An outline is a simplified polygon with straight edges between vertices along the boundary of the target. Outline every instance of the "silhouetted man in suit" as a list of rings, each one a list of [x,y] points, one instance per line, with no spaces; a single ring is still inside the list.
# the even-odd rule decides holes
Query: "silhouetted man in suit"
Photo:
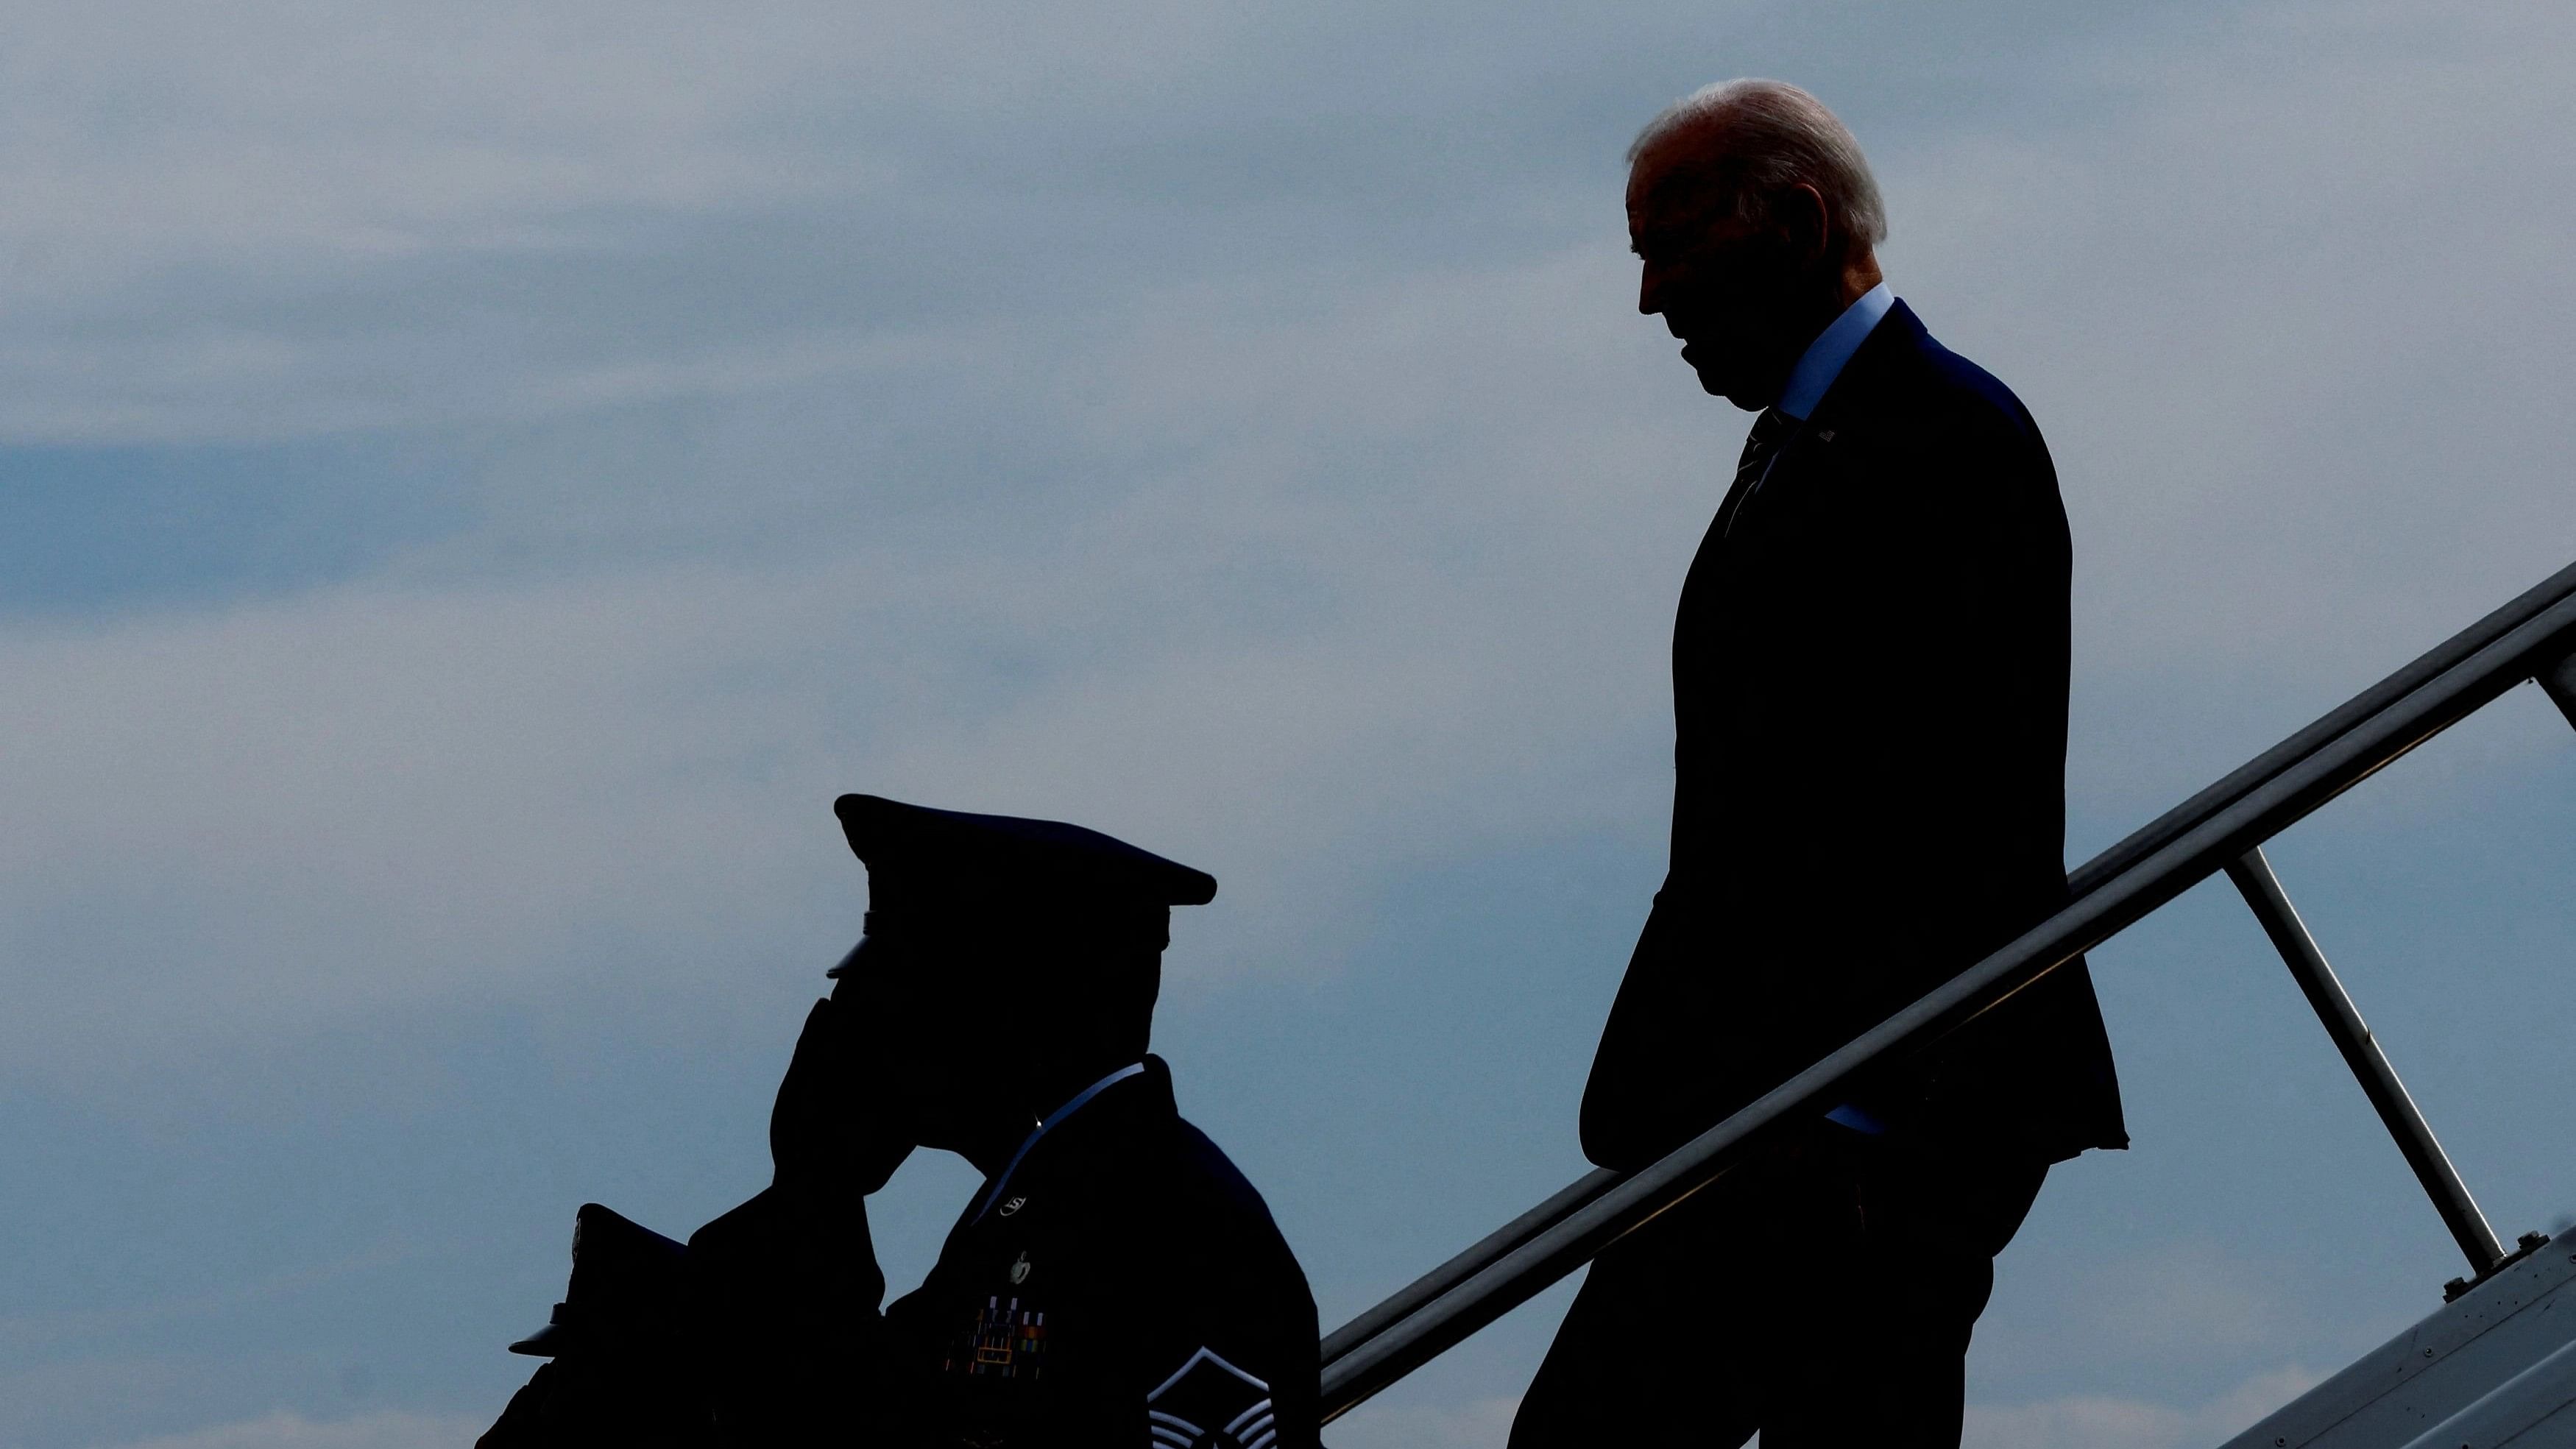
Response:
[[[1626,210],[1642,273],[1639,310],[1663,317],[1706,391],[1760,415],[1682,588],[1673,644],[1676,787],[1670,865],[1604,1031],[1582,1108],[1585,1153],[1605,1167],[1642,1168],[2006,942],[2062,904],[2070,543],[2050,459],[2030,414],[2003,384],[1938,344],[1884,283],[1873,249],[1885,232],[1882,203],[1855,140],[1813,96],[1779,82],[1739,81],[1707,88],[1658,116],[1633,147]],[[1765,1447],[1957,1445],[1966,1345],[1992,1286],[1992,1260],[2024,1218],[2050,1163],[2126,1142],[2111,1059],[2088,974],[2074,961],[1927,1054],[1877,1074],[1830,1114],[1602,1253],[1523,1402],[1513,1445],[1740,1444],[1760,1429]]]

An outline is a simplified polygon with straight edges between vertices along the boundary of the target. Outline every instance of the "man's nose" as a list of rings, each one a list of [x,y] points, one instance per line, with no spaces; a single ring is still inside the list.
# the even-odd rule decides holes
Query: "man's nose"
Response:
[[[1651,266],[1641,266],[1639,284],[1638,311],[1644,315],[1655,315],[1663,311],[1660,298],[1661,282],[1656,269]]]

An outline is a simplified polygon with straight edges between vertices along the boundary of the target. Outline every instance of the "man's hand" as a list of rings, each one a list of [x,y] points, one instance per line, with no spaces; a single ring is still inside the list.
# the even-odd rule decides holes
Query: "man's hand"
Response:
[[[812,1007],[777,1096],[770,1131],[776,1186],[817,1206],[851,1204],[880,1189],[914,1148],[909,1129],[895,1119],[892,1097],[873,1082],[868,1063],[858,1060],[844,1017],[851,1008],[825,998]]]

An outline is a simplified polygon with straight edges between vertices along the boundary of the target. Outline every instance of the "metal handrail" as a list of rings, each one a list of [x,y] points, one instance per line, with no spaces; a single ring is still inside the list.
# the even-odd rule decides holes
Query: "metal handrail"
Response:
[[[1337,1417],[1587,1262],[1601,1249],[1715,1180],[1781,1127],[1816,1115],[1875,1061],[1931,1044],[2240,858],[2291,824],[2526,679],[2568,669],[2561,657],[2576,651],[2576,565],[2569,566],[2123,840],[2069,876],[2074,899],[2049,919],[1647,1168],[1628,1175],[1596,1170],[1324,1340],[1324,1419]]]
[[[1327,1366],[1360,1344],[1413,1312],[1617,1185],[1626,1175],[1613,1169],[1597,1168],[1432,1271],[1323,1338],[1320,1356]]]
[[[2071,890],[2079,897],[2177,837],[2197,821],[2232,802],[2369,716],[2377,713],[2526,624],[2576,592],[2576,564],[2571,564],[2456,634],[2091,859],[2068,875]]]

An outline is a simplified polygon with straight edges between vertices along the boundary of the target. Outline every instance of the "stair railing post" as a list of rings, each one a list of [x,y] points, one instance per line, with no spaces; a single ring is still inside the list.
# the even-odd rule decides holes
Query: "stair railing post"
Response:
[[[2259,845],[2226,867],[2226,872],[2253,911],[2477,1275],[2482,1278],[2506,1262],[2509,1255],[2285,893]]]
[[[2576,726],[2576,651],[2572,651],[2555,663],[2539,670],[2536,677],[2540,686],[2567,718],[2572,728]]]

